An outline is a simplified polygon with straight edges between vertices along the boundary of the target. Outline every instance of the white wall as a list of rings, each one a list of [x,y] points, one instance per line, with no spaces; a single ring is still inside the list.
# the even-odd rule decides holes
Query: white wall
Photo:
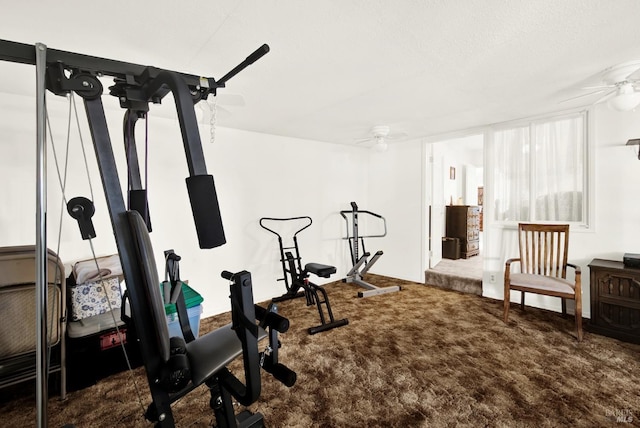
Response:
[[[482,166],[483,134],[474,134],[457,138],[451,138],[432,143],[439,147],[443,157],[444,167],[444,193],[447,205],[477,205],[477,187],[482,185]],[[455,168],[455,180],[450,180],[450,167]]]
[[[298,240],[303,262],[317,262],[337,266],[337,273],[330,280],[337,280],[346,273],[350,264],[348,246],[344,239],[345,226],[339,211],[349,208],[349,200],[367,201],[363,197],[366,193],[366,151],[364,158],[362,149],[326,143],[259,134],[227,129],[220,129],[215,144],[205,143],[205,153],[210,170],[214,173],[228,243],[217,251],[221,254],[214,262],[212,275],[215,279],[222,269],[233,270],[245,269],[253,273],[256,302],[284,293],[284,283],[274,281],[282,276],[276,236],[259,227],[258,220],[262,217],[279,217],[310,216],[315,223],[299,235]],[[224,299],[218,308],[227,308],[228,302]],[[324,283],[328,280],[313,278],[318,283]],[[195,258],[192,263],[199,264]]]
[[[464,183],[465,179],[464,168],[464,160],[461,160],[459,156],[460,154],[453,144],[441,143],[440,146],[442,149],[444,178],[443,179],[445,202],[446,205],[459,205],[459,200],[464,198]],[[455,168],[455,179],[451,179],[450,168]]]
[[[421,223],[424,213],[422,191],[423,144],[418,140],[391,144],[386,152],[373,154],[370,159],[368,175],[368,207],[361,203],[359,207],[380,214],[387,219],[388,233],[385,238],[372,239],[367,248],[370,252],[379,249],[383,250],[384,254],[374,266],[370,272],[418,282],[424,282],[424,255],[422,250],[425,245],[426,233]]]
[[[149,201],[153,231],[151,235],[159,269],[162,270],[163,251],[171,247],[182,256],[181,274],[204,298],[204,316],[229,310],[228,284],[218,276],[223,269],[234,271],[245,269],[253,273],[255,301],[265,300],[285,292],[283,283],[275,280],[282,276],[276,237],[259,227],[258,220],[262,216],[278,217],[310,215],[315,223],[298,236],[303,262],[316,262],[335,265],[339,272],[330,280],[336,280],[347,271],[350,264],[347,244],[342,238],[345,227],[338,211],[349,208],[351,199],[367,206],[369,150],[360,148],[218,128],[216,142],[210,145],[208,128],[201,131],[208,171],[215,179],[227,241],[227,245],[211,250],[199,250],[184,180],[188,173],[177,122],[152,115],[150,121],[149,152]],[[3,94],[0,99],[0,179],[3,184],[0,194],[4,203],[0,204],[1,246],[35,243],[35,109],[33,98]],[[93,243],[98,256],[115,253],[116,249],[89,133],[83,122],[84,136],[94,192],[96,238]],[[81,240],[77,225],[64,210],[62,215],[63,225],[59,254],[66,264],[92,257],[89,244]],[[90,195],[77,133],[73,133],[68,177],[67,198]],[[49,154],[48,247],[57,250],[61,197],[55,171],[54,157]],[[66,99],[49,95],[48,100],[58,158],[64,159],[66,127]],[[119,164],[120,178],[126,177],[121,130],[121,111],[105,96],[111,137]],[[139,150],[144,139],[139,126],[137,138]],[[79,114],[84,117],[82,102],[78,99]]]
[[[464,166],[465,180],[464,187],[465,187],[463,204],[468,205],[478,205],[478,188],[483,186],[483,167],[476,167],[472,165],[466,164]]]
[[[374,273],[423,282],[425,236],[422,181],[423,155],[421,141],[390,144],[388,152],[376,153],[360,148],[219,128],[216,144],[208,144],[208,130],[203,129],[204,148],[209,170],[215,177],[228,244],[213,250],[198,249],[184,182],[187,172],[176,121],[151,118],[149,192],[153,228],[152,238],[159,261],[165,248],[173,248],[182,256],[181,273],[204,296],[204,316],[228,310],[227,284],[218,277],[221,270],[249,270],[254,276],[256,300],[264,300],[283,293],[283,283],[274,281],[281,275],[275,237],[257,226],[261,216],[311,216],[315,223],[299,237],[304,262],[313,261],[335,265],[339,273],[330,279],[339,279],[350,266],[344,223],[338,212],[349,208],[349,201],[357,201],[361,208],[382,214],[388,221],[388,236],[368,244],[370,250],[381,249],[386,253],[372,269]],[[589,183],[594,189],[592,228],[588,231],[573,231],[571,239],[570,258],[582,267],[585,315],[589,317],[589,261],[595,257],[621,260],[623,252],[640,252],[640,204],[636,199],[636,184],[640,178],[640,162],[635,148],[625,147],[627,139],[640,137],[640,112],[620,113],[599,105],[593,113],[594,127],[592,136],[594,171]],[[0,175],[4,203],[0,205],[0,246],[32,244],[35,239],[35,134],[33,127],[35,110],[32,98],[4,94],[0,99]],[[487,224],[484,287],[486,296],[502,299],[503,260],[515,253],[512,233]],[[94,243],[98,255],[115,253],[115,246],[88,132],[84,124],[84,133],[95,196],[96,213],[94,221],[98,235]],[[67,264],[92,256],[88,244],[82,241],[74,221],[64,211],[60,255]],[[90,194],[77,138],[73,137],[68,176],[67,197]],[[49,155],[49,247],[56,249],[61,206],[53,157]],[[59,158],[63,158],[66,129],[65,98],[49,97],[54,136]],[[115,154],[123,159],[120,111],[112,107],[108,112]],[[537,306],[558,309],[557,299],[528,300]],[[485,183],[485,208],[491,207],[489,186]],[[125,165],[120,161],[121,177]],[[488,281],[494,274],[497,282]]]

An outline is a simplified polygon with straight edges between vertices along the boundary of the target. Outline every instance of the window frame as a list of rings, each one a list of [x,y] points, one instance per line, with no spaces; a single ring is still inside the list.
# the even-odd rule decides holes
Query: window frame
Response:
[[[497,213],[493,212],[491,221],[496,225],[504,227],[513,227],[522,222],[532,222],[546,224],[561,223],[569,223],[572,229],[581,230],[592,230],[593,197],[593,187],[591,181],[594,171],[592,151],[593,115],[590,109],[582,109],[561,112],[491,125],[487,130],[487,139],[490,143],[491,149],[495,148],[495,133],[511,129],[527,127],[528,131],[529,144],[535,141],[535,133],[534,129],[536,125],[572,118],[582,117],[582,123],[584,139],[582,146],[583,169],[582,178],[583,192],[582,199],[582,221],[539,220],[535,218],[535,194],[534,190],[536,184],[535,169],[536,156],[532,156],[530,150],[528,155],[529,177],[529,220],[501,220],[494,218]],[[496,176],[492,171],[490,178],[492,188],[494,188]]]

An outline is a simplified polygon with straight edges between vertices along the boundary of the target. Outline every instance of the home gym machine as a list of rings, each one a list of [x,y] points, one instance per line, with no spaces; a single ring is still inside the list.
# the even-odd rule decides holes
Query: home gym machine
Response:
[[[146,118],[150,102],[159,103],[169,93],[173,93],[189,172],[186,182],[200,248],[214,248],[226,243],[213,177],[207,171],[193,105],[222,89],[226,81],[267,53],[270,48],[265,44],[219,80],[48,48],[43,44],[30,45],[0,40],[0,60],[36,65],[37,133],[37,210],[36,251],[38,259],[36,277],[36,300],[38,319],[38,348],[36,393],[37,427],[46,426],[47,363],[42,344],[47,336],[46,311],[46,178],[45,97],[46,89],[61,97],[74,93],[83,99],[123,273],[126,281],[132,322],[140,340],[140,347],[152,400],[144,416],[158,427],[172,427],[176,425],[170,405],[203,383],[211,389],[211,404],[219,427],[262,427],[262,415],[245,412],[235,416],[232,397],[246,407],[260,396],[260,367],[290,387],[296,381],[296,374],[277,361],[277,331],[286,331],[289,323],[285,318],[254,305],[250,274],[244,271],[233,274],[225,271],[221,275],[230,281],[232,323],[185,343],[178,343],[169,336],[159,280],[149,233],[150,227],[146,190],[138,188],[141,183],[139,172],[128,163],[129,187],[126,207],[102,101],[103,89],[100,77],[114,77],[109,93],[117,98],[125,110],[125,144],[133,144],[131,130],[138,118]],[[79,205],[68,207],[78,221],[84,239],[91,239],[91,210]],[[225,367],[242,354],[246,379],[244,384]],[[263,354],[258,352],[257,342],[268,335],[272,343]]]
[[[313,220],[309,216],[281,218],[261,218],[259,222],[260,226],[278,237],[280,257],[283,273],[283,277],[277,281],[284,281],[287,292],[282,296],[274,298],[271,302],[279,302],[305,296],[307,307],[316,304],[322,324],[308,329],[309,334],[314,334],[349,324],[347,319],[335,320],[333,314],[327,293],[325,289],[309,281],[310,272],[318,277],[327,278],[336,271],[336,267],[317,263],[308,263],[302,268],[297,236],[301,232],[311,226]],[[274,223],[270,226],[275,228],[276,223],[301,222],[302,226],[294,232],[291,239],[293,246],[285,247],[282,236],[276,231],[268,227],[265,223]]]
[[[400,286],[378,287],[373,285],[363,280],[364,275],[368,272],[378,259],[383,255],[383,251],[378,250],[369,261],[370,253],[365,250],[364,238],[384,237],[387,233],[386,219],[380,215],[366,210],[359,210],[356,202],[351,202],[351,210],[344,210],[340,212],[341,216],[345,219],[347,227],[347,235],[344,239],[349,241],[350,250],[353,267],[348,272],[343,282],[356,284],[368,290],[358,292],[358,297],[367,297],[400,291]],[[376,219],[381,220],[384,230],[381,234],[359,235],[359,214],[364,214]],[[350,214],[353,234],[349,236],[349,216]],[[362,256],[359,255],[359,249],[362,249]]]

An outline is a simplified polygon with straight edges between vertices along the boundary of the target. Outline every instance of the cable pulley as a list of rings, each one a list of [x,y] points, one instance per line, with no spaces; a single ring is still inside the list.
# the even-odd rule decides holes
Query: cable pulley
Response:
[[[79,89],[75,89],[75,91],[80,97],[91,100],[99,98],[102,94],[103,90],[103,86],[97,77],[88,74],[82,73],[73,75],[70,80],[75,83],[79,83],[74,87],[79,87]]]
[[[75,197],[68,201],[67,206],[67,210],[71,217],[77,220],[83,240],[92,239],[96,237],[95,230],[91,219],[95,212],[95,208],[92,201],[84,197]]]

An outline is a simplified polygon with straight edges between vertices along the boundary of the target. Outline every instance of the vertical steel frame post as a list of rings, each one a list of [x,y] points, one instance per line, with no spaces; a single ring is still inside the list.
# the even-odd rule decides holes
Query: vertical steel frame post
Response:
[[[35,294],[36,314],[36,419],[37,427],[47,427],[47,410],[48,388],[47,378],[48,370],[47,345],[47,260],[47,186],[46,179],[47,171],[46,152],[45,96],[46,54],[46,45],[38,42],[35,46],[36,70],[36,121],[37,125],[36,138],[36,274]]]

